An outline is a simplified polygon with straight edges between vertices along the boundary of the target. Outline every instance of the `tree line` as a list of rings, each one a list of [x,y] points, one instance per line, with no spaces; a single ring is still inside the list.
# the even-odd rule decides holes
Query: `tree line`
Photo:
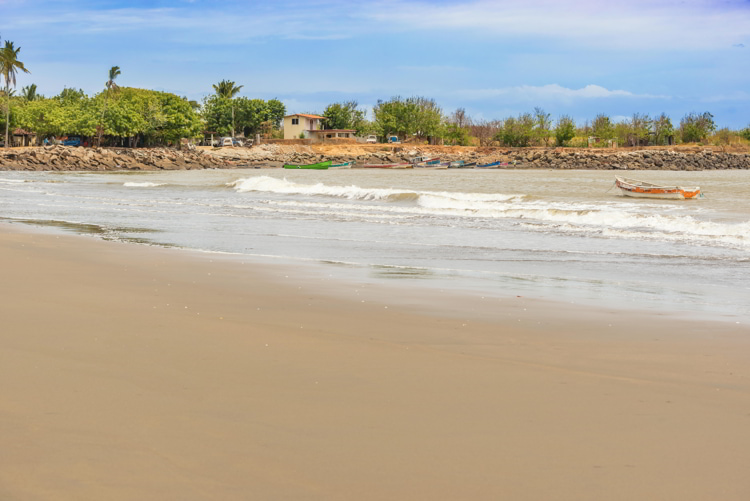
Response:
[[[264,134],[279,137],[286,108],[279,99],[263,100],[237,96],[243,86],[227,79],[213,85],[214,93],[205,97],[200,104],[172,93],[118,86],[117,80],[122,71],[116,65],[111,68],[102,91],[90,97],[80,89],[64,88],[58,95],[48,98],[36,93],[36,85],[32,84],[15,93],[18,72],[31,73],[19,59],[20,48],[8,40],[0,50],[0,74],[5,81],[0,96],[4,113],[0,114],[5,132],[5,144],[9,146],[9,131],[19,128],[34,132],[39,139],[71,135],[95,138],[97,143],[140,145],[171,144],[182,138],[200,138],[205,131],[223,136]],[[652,117],[647,114],[635,113],[628,119],[615,122],[609,115],[602,114],[578,124],[568,114],[554,118],[539,107],[530,112],[495,120],[472,119],[462,107],[447,115],[434,99],[418,96],[404,98],[397,96],[387,100],[378,100],[372,111],[372,117],[354,101],[331,103],[323,111],[325,127],[329,129],[352,129],[360,136],[373,134],[382,138],[397,136],[402,140],[410,138],[437,143],[486,146],[495,145],[517,147],[534,146],[584,146],[592,136],[597,143],[607,145],[614,141],[621,145],[637,146],[700,142],[711,136],[728,143],[733,135],[750,140],[750,127],[740,131],[718,130],[711,113],[687,113],[676,126],[665,113]]]
[[[374,134],[384,138],[395,135],[402,140],[413,137],[425,140],[461,145],[476,144],[483,146],[493,145],[515,147],[540,146],[587,146],[591,137],[598,145],[608,145],[614,142],[622,146],[640,146],[700,142],[710,137],[727,142],[732,135],[750,140],[750,127],[735,132],[725,128],[718,130],[711,112],[687,113],[676,126],[665,112],[652,118],[648,114],[634,113],[629,119],[614,121],[608,114],[599,114],[591,121],[587,120],[577,124],[572,117],[565,115],[554,118],[538,106],[532,111],[496,120],[472,119],[462,107],[446,115],[433,99],[421,97],[402,98],[395,97],[387,101],[380,100],[373,108],[373,120],[367,120],[365,110],[359,109],[356,101],[329,104],[322,115],[326,117],[325,126],[331,129],[355,129],[360,136]]]

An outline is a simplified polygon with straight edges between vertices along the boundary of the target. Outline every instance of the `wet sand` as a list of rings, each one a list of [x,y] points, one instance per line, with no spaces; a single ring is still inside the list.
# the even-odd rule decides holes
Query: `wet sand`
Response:
[[[598,310],[513,297],[485,298],[434,292],[415,295],[414,289],[379,289],[301,278],[293,267],[257,265],[180,251],[108,242],[78,236],[46,234],[15,225],[0,225],[0,500],[247,500],[367,500],[398,499],[631,500],[635,499],[750,500],[750,326],[729,322],[693,322],[664,315]]]

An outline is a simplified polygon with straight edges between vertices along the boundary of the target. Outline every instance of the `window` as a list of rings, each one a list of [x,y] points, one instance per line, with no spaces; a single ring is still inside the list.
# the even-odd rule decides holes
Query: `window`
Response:
[[[299,123],[299,118],[292,118],[292,125],[298,125]]]

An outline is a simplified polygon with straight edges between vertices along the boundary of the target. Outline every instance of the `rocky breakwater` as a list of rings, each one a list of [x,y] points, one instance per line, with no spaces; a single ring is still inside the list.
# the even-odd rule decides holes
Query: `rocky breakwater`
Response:
[[[661,150],[652,149],[631,151],[582,151],[558,149],[554,150],[517,150],[506,153],[515,163],[514,168],[575,169],[620,170],[664,170],[687,171],[723,169],[750,169],[750,154],[738,153],[718,152],[706,149],[698,151],[677,151],[665,149]]]
[[[0,149],[0,170],[75,171],[141,170],[145,171],[166,170],[182,170],[232,167],[225,159],[205,154],[200,151],[187,151],[168,148],[150,148],[138,149],[116,148],[91,148],[71,147],[55,145],[42,147]]]

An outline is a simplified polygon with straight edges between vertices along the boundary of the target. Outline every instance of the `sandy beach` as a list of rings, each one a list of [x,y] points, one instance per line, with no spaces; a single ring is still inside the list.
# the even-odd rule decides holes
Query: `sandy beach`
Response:
[[[181,251],[46,233],[18,225],[0,225],[0,314],[0,498],[4,500],[380,500],[384,499],[561,500],[750,500],[750,326],[729,322],[698,322],[661,315],[589,309],[516,297],[486,298],[436,293],[414,298],[412,290],[361,288],[356,284],[316,282],[282,266],[272,267]]]

